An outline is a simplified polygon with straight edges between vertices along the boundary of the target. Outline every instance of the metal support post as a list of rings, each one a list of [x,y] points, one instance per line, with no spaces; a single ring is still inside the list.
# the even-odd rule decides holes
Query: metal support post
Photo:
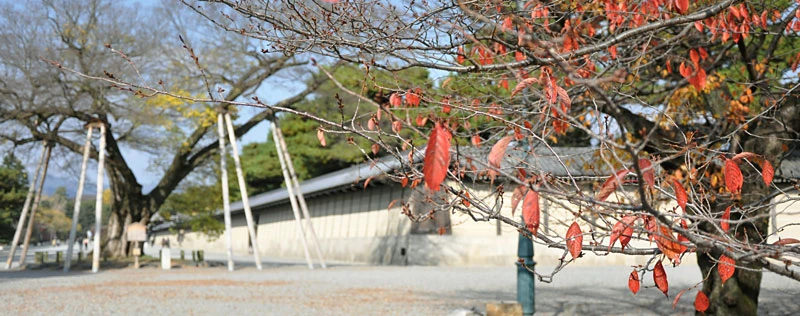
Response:
[[[534,274],[528,269],[534,269],[535,263],[533,259],[534,253],[532,240],[521,233],[520,232],[518,242],[518,254],[519,260],[517,263],[517,300],[522,306],[523,315],[528,316],[535,314],[535,281]]]

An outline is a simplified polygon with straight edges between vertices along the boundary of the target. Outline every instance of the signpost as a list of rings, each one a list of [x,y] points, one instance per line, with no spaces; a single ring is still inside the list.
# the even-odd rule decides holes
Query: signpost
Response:
[[[134,242],[134,246],[132,250],[132,253],[135,259],[134,264],[134,269],[139,269],[139,259],[141,252],[139,247],[139,243],[146,241],[147,237],[146,230],[146,226],[141,223],[137,222],[129,225],[127,233],[127,240]]]

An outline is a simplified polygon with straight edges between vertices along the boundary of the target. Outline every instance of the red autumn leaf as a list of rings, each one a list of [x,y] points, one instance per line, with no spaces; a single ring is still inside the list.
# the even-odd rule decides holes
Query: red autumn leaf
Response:
[[[704,69],[699,67],[696,71],[695,75],[689,78],[688,79],[689,83],[693,85],[697,90],[703,90],[705,86],[706,82],[706,73]]]
[[[683,234],[679,233],[678,232],[678,236],[677,240],[680,244],[680,254],[682,254],[688,250],[688,246],[686,245],[690,243],[690,241]],[[681,228],[686,229],[688,229],[688,225],[687,225],[685,220],[681,218],[680,224]]]
[[[731,258],[722,254],[717,265],[717,269],[723,284],[730,278],[732,277],[735,271],[735,261]]]
[[[630,241],[633,233],[633,225],[637,217],[633,216],[624,216],[621,220],[616,223],[612,229],[608,250],[610,251],[613,246],[618,239],[619,239],[622,250],[625,248]]]
[[[653,271],[653,275],[655,286],[660,290],[668,297],[668,283],[667,276],[661,261],[657,261],[654,267]]]
[[[642,174],[642,178],[647,184],[649,188],[653,188],[655,185],[655,171],[650,160],[645,158],[638,159],[639,168]]]
[[[442,112],[446,114],[450,113],[452,109],[449,98],[444,98],[442,101]]]
[[[728,232],[729,228],[730,211],[732,206],[728,206],[724,212],[721,218],[720,227],[721,227],[723,231]]]
[[[685,293],[686,289],[684,289],[679,292],[674,299],[672,304],[672,308],[675,309],[678,302],[684,293]]]
[[[465,61],[464,50],[463,46],[459,46],[458,49],[457,61],[459,64],[463,64]]]
[[[396,133],[398,133],[401,131],[402,127],[402,122],[398,120],[392,122],[392,131]]]
[[[504,88],[502,89],[508,90],[509,88],[509,84],[507,79],[501,79],[500,84],[499,82],[499,87]]]
[[[420,97],[421,89],[418,88],[413,91],[409,89],[405,97],[405,101],[408,106],[413,107],[418,107],[420,103]]]
[[[476,147],[480,147],[482,140],[482,138],[478,135],[473,135],[471,139],[471,141],[472,145]]]
[[[658,226],[654,217],[652,216],[648,216],[644,217],[644,227],[645,229],[648,233],[649,240],[652,241],[654,240],[654,237],[657,232],[657,230]]]
[[[423,164],[423,171],[425,184],[433,191],[438,191],[440,185],[446,176],[450,158],[449,150],[450,146],[451,134],[438,123],[436,123],[430,137],[425,153]]]
[[[696,50],[692,49],[690,51],[690,58],[696,68],[699,64],[700,57],[698,52]]]
[[[522,52],[518,51],[516,51],[515,54],[515,60],[517,61],[521,61],[526,59],[526,57]]]
[[[682,247],[677,241],[673,234],[672,230],[667,226],[663,225],[659,225],[659,230],[653,238],[655,241],[659,249],[669,259],[678,264],[680,263],[680,255],[683,251]]]
[[[604,182],[596,196],[596,199],[603,201],[607,199],[618,187],[622,183],[623,179],[630,171],[627,169],[622,169],[617,171],[614,175],[612,175]]]
[[[640,282],[638,274],[636,270],[633,270],[629,276],[628,285],[629,288],[635,296],[638,292],[640,288]]]
[[[418,114],[415,121],[416,121],[416,125],[420,127],[424,126],[427,122],[428,118],[427,116],[423,116],[420,114]]]
[[[439,235],[443,235],[446,234],[447,231],[445,227],[439,227],[438,229],[438,233]]]
[[[527,193],[528,187],[524,185],[518,185],[514,190],[512,194],[511,202],[511,206],[512,216],[514,215],[516,209],[519,204],[523,199]]]
[[[402,98],[399,94],[395,93],[393,93],[390,97],[390,105],[394,107],[398,107],[401,106],[402,102]]]
[[[738,194],[742,187],[743,181],[743,177],[740,169],[736,163],[732,160],[726,160],[724,170],[726,187],[731,193]]]
[[[501,27],[501,31],[506,31],[511,30],[513,26],[513,22],[511,17],[506,17],[503,21]]]
[[[530,230],[533,236],[537,236],[537,233],[540,222],[540,212],[539,195],[536,191],[532,190],[528,190],[523,202],[522,211],[523,218],[527,228]]]
[[[514,89],[512,90],[511,95],[512,97],[526,88],[539,81],[538,78],[527,78],[518,82]]]
[[[377,144],[372,144],[371,147],[372,153],[375,155],[377,155],[380,149],[380,146]]]
[[[492,167],[500,169],[501,165],[501,162],[508,146],[511,141],[513,140],[513,136],[506,136],[497,142],[492,148],[489,154],[488,159],[488,164]],[[496,170],[489,170],[489,174],[493,177],[499,174]]]
[[[779,246],[791,244],[800,243],[800,240],[793,238],[783,238],[773,243],[773,245],[781,245]]]
[[[567,248],[574,259],[577,259],[581,253],[583,237],[581,229],[577,223],[578,222],[573,222],[569,228],[566,235],[566,242]]]
[[[738,154],[737,154],[732,158],[730,159],[732,160],[737,163],[738,163],[743,159],[750,159],[760,156],[756,154],[751,152],[742,152]]]
[[[404,189],[408,184],[409,179],[408,177],[404,177],[401,181],[401,184]]]
[[[461,201],[461,202],[464,206],[469,207],[471,206],[471,204],[469,200],[471,198],[469,192],[466,192],[465,190],[464,194],[466,198],[463,198]]]
[[[675,192],[677,202],[684,212],[685,214],[686,212],[686,207],[688,200],[688,196],[686,191],[683,186],[682,186],[678,180],[673,180],[672,184]]]
[[[764,160],[762,164],[762,173],[763,179],[765,184],[769,185],[773,180],[774,176],[774,169],[772,165],[768,160],[764,159]]]
[[[695,28],[700,32],[703,32],[703,25],[701,21],[695,21],[694,24]]]
[[[530,124],[530,122],[526,120],[526,121],[523,122],[524,127],[528,129],[531,129],[533,127],[531,122]]]
[[[610,47],[609,46],[608,50],[612,59],[617,59],[617,53],[618,55],[617,48],[617,47],[618,46],[614,45]]]
[[[695,299],[694,305],[696,310],[702,313],[704,312],[708,309],[710,304],[709,299],[706,294],[702,291],[699,291]]]
[[[368,121],[368,130],[375,130],[377,126],[376,127],[375,120],[371,118]]]
[[[676,7],[678,11],[678,13],[683,14],[685,14],[688,10],[689,3],[688,0],[675,0]]]

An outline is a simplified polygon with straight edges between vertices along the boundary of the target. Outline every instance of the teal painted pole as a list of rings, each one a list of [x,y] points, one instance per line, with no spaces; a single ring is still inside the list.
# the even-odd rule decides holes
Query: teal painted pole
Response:
[[[520,233],[518,243],[518,256],[519,260],[517,263],[517,301],[521,304],[523,313],[524,316],[534,315],[535,311],[535,281],[534,274],[526,268],[534,269],[535,264],[533,257],[534,253],[532,240]]]

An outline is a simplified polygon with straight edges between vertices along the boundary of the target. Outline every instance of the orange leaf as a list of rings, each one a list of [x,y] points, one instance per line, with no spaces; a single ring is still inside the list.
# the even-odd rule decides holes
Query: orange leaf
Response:
[[[569,228],[566,235],[566,244],[569,251],[573,258],[576,259],[580,256],[581,253],[583,237],[581,229],[577,223],[578,222],[573,222]]]
[[[730,211],[732,206],[728,206],[724,212],[721,218],[720,227],[721,227],[723,231],[728,232],[729,228]]]
[[[609,197],[618,187],[622,183],[623,179],[630,171],[627,169],[621,169],[611,176],[604,182],[596,196],[596,199],[603,201]]]
[[[426,148],[423,164],[423,171],[425,184],[433,191],[438,191],[440,185],[446,176],[450,158],[449,150],[450,146],[451,134],[437,122],[430,136],[429,142]]]
[[[774,175],[774,169],[770,162],[769,161],[765,159],[762,164],[762,174],[764,182],[768,185],[773,181]]]
[[[509,84],[507,79],[501,79],[499,86],[504,89],[507,90],[509,89]]]
[[[629,288],[635,296],[638,292],[640,288],[640,282],[638,274],[636,270],[634,269],[629,276],[628,285]]]
[[[702,291],[699,291],[695,299],[694,305],[696,310],[702,313],[706,311],[709,307],[709,299],[706,294]]]
[[[725,181],[727,189],[732,193],[737,194],[739,193],[742,187],[743,181],[743,177],[740,169],[736,163],[732,160],[726,160],[725,165],[724,171],[725,175]]]
[[[510,96],[513,96],[528,87],[537,82],[538,82],[538,78],[528,78],[520,81],[518,83],[512,91]]]
[[[323,130],[322,129],[318,129],[317,133],[317,137],[321,145],[324,147],[326,146],[326,141]]]
[[[528,190],[523,202],[522,211],[523,218],[527,228],[530,230],[533,236],[537,236],[537,233],[540,222],[540,212],[539,195],[536,191],[532,190]]]
[[[723,255],[719,258],[719,262],[717,265],[717,269],[723,284],[730,278],[732,277],[735,271],[735,261],[731,258]]]
[[[650,160],[645,158],[638,159],[639,168],[642,174],[642,178],[647,184],[649,188],[653,188],[655,185],[655,171]]]
[[[663,225],[659,225],[659,233],[655,234],[654,239],[659,249],[668,258],[677,264],[680,263],[680,255],[683,251],[682,247],[677,241],[673,234],[672,230],[668,227]]]
[[[516,209],[519,204],[523,199],[523,198],[526,194],[528,187],[524,185],[519,185],[514,189],[511,200],[511,205],[512,217],[514,214]]]
[[[401,184],[404,189],[408,184],[409,179],[408,177],[404,177],[401,181]]]
[[[657,261],[654,267],[653,274],[654,282],[657,288],[660,290],[668,297],[668,283],[667,276],[661,261]]]
[[[682,290],[678,293],[673,301],[672,306],[672,307],[674,310],[678,302],[684,293],[685,293],[686,289]]]
[[[501,27],[501,31],[506,31],[511,30],[513,26],[513,22],[511,17],[506,17],[503,21]]]
[[[492,148],[489,154],[488,159],[488,164],[492,167],[499,169],[501,166],[501,162],[508,146],[511,141],[513,140],[513,136],[506,136],[497,142]],[[499,172],[494,170],[489,170],[489,174],[493,177],[500,174]]]
[[[522,52],[518,51],[516,51],[515,54],[515,60],[517,61],[521,61],[526,59],[526,57]]]
[[[684,212],[685,214],[686,212],[686,205],[688,201],[688,196],[686,191],[680,183],[679,181],[675,180],[673,180],[673,186],[675,193],[677,202]]]

